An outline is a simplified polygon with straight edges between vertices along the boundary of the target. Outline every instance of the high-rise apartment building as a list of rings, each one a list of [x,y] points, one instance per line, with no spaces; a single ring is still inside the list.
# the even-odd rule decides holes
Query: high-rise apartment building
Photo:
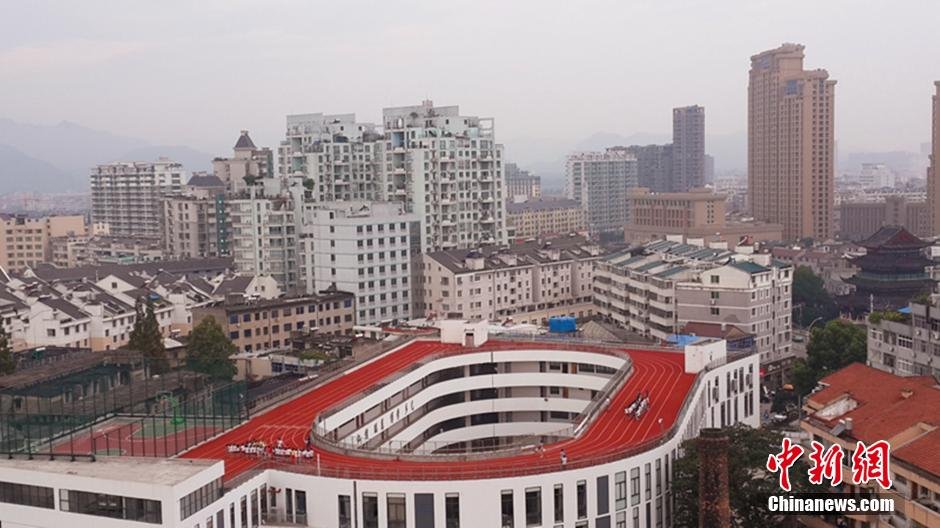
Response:
[[[325,202],[337,200],[377,200],[382,198],[384,189],[381,184],[384,176],[383,157],[385,149],[384,137],[373,124],[357,122],[354,114],[339,114],[333,115],[318,113],[287,116],[286,138],[278,149],[279,173],[282,178],[303,178],[308,188],[309,197],[316,202]]]
[[[85,235],[86,229],[83,216],[53,216],[38,218],[31,218],[20,215],[0,215],[0,266],[7,271],[19,271],[27,267],[32,267],[43,262],[53,261],[52,238]]]
[[[260,186],[254,185],[248,188],[247,195],[236,196],[226,201],[226,212],[230,227],[229,245],[236,269],[241,273],[273,277],[283,290],[292,294],[302,289],[299,270],[299,236],[303,226],[303,201],[299,187],[292,188],[290,193],[271,197],[264,195]]]
[[[637,161],[637,178],[638,186],[649,189],[654,192],[671,192],[673,185],[673,144],[657,145],[640,146],[636,145],[627,147],[626,150],[635,156]]]
[[[431,101],[425,101],[420,105],[383,109],[383,131],[379,132],[374,124],[357,122],[353,114],[308,114],[288,116],[286,138],[279,147],[280,173],[282,177],[302,179],[308,195],[314,202],[341,200],[403,201],[406,211],[416,214],[421,225],[420,243],[423,251],[504,243],[507,239],[505,224],[506,192],[502,161],[502,146],[495,142],[493,119],[460,115],[458,106],[435,107]]]
[[[90,178],[92,201],[92,222],[97,223],[107,223],[112,236],[138,236],[158,239],[163,235],[162,219],[163,197],[180,194],[186,177],[186,172],[180,163],[162,158],[155,162],[118,162],[100,165],[93,169]]]
[[[677,192],[683,192],[702,187],[705,182],[706,163],[705,154],[705,110],[701,105],[673,108],[672,178],[672,185],[670,190]]]
[[[273,177],[273,152],[268,148],[257,148],[251,139],[247,130],[242,130],[233,150],[234,152],[232,158],[217,158],[213,160],[213,172],[225,185],[228,191],[235,193],[244,191],[254,180]]]
[[[516,202],[525,201],[531,199],[537,199],[541,197],[541,177],[533,175],[528,171],[520,169],[515,163],[505,163],[505,179],[508,201]]]
[[[503,244],[507,241],[505,204],[506,200],[502,155],[503,147],[495,142],[494,119],[460,115],[458,106],[435,107],[432,101],[426,100],[420,105],[383,109],[383,120],[386,139],[386,153],[384,161],[386,195],[409,203],[408,210],[418,215],[421,228],[421,248],[423,252],[442,249],[465,248],[491,244]]]
[[[748,186],[751,209],[755,219],[783,224],[785,240],[793,240],[810,237],[819,240],[832,238],[834,198],[834,90],[836,81],[830,80],[827,70],[803,70],[804,45],[785,44],[780,47],[752,56],[748,92],[749,103],[748,120]]]
[[[198,174],[193,176],[185,186],[182,195],[165,197],[163,218],[164,232],[163,243],[168,255],[178,258],[200,258],[229,255],[227,216],[225,202],[225,183],[216,176]]]
[[[930,236],[940,234],[940,180],[940,135],[940,81],[935,82],[936,93],[933,97],[932,116],[932,145],[927,178],[928,188],[928,206],[930,210],[931,220],[931,229]]]
[[[585,210],[588,230],[593,237],[603,234],[614,234],[619,239],[628,220],[627,193],[629,189],[637,186],[637,159],[626,147],[608,148],[602,152],[586,152],[576,153],[568,156],[566,166],[567,185],[566,190],[568,197],[578,201]]]
[[[419,254],[413,236],[417,236],[417,215],[404,212],[404,204],[397,202],[361,202],[327,202],[314,204],[305,213],[306,225],[302,239],[302,268],[303,280],[308,294],[333,289],[349,292],[356,296],[356,324],[371,325],[398,319],[411,318],[412,290],[412,259]]]

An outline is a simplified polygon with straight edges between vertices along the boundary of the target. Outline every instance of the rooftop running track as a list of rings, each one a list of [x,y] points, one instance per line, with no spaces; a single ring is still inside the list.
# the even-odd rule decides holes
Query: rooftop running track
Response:
[[[225,460],[225,481],[252,469],[273,467],[328,476],[382,480],[450,480],[492,478],[556,471],[560,469],[560,453],[563,448],[569,457],[566,468],[585,467],[623,458],[633,451],[642,450],[657,442],[673,425],[696,376],[684,372],[684,355],[678,352],[624,349],[632,358],[634,371],[611,399],[611,403],[588,426],[580,436],[546,445],[542,455],[531,450],[510,455],[476,456],[466,460],[449,456],[441,460],[416,459],[402,460],[346,454],[318,449],[319,463],[304,461],[294,464],[262,460],[252,455],[227,453],[226,445],[242,444],[250,440],[262,440],[272,446],[280,437],[289,448],[303,448],[315,416],[417,361],[431,355],[457,352],[463,347],[420,340],[378,358],[363,367],[318,386],[181,455],[185,458],[216,459]],[[589,350],[593,348],[574,344],[508,342],[491,340],[480,349],[542,349]],[[641,420],[627,419],[623,412],[638,392],[649,390],[652,407]]]

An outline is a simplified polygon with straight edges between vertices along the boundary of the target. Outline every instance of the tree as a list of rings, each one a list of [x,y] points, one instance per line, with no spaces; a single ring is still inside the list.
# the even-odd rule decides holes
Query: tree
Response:
[[[823,280],[808,267],[804,266],[799,266],[794,273],[792,302],[795,312],[799,314],[796,322],[803,327],[809,327],[817,318],[824,322],[834,319],[839,316],[839,310],[829,293],[825,290]]]
[[[187,351],[187,365],[191,370],[206,374],[213,378],[223,380],[229,380],[236,374],[237,370],[230,358],[238,350],[213,317],[209,316],[198,323],[190,333]]]
[[[867,335],[863,328],[842,320],[833,320],[822,326],[813,329],[807,349],[807,357],[796,361],[791,376],[797,394],[805,395],[813,390],[821,378],[854,362],[865,362],[867,358]]]
[[[15,362],[9,341],[9,337],[4,326],[0,322],[0,375],[5,375],[13,373],[15,370]]]
[[[729,500],[732,513],[732,526],[772,528],[786,525],[784,518],[768,518],[766,497],[770,494],[780,494],[779,474],[769,472],[765,469],[768,456],[780,452],[782,438],[780,434],[768,429],[756,429],[741,425],[722,429],[729,437],[728,465],[729,477]],[[682,444],[683,455],[676,459],[672,486],[674,498],[674,527],[698,527],[698,496],[699,458],[695,439],[689,439]],[[802,457],[789,471],[793,493],[808,490],[807,468]]]
[[[148,363],[152,373],[159,374],[169,371],[169,365],[161,332],[155,314],[153,301],[149,297],[145,303],[138,299],[135,306],[136,318],[134,327],[131,333],[128,348],[140,352]]]

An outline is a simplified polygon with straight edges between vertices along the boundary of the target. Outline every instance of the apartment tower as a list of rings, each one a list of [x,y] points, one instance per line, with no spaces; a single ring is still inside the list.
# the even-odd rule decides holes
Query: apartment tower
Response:
[[[927,178],[928,184],[928,204],[930,212],[930,236],[934,236],[940,233],[940,182],[937,181],[940,176],[940,81],[935,81],[936,92],[933,98],[932,121],[932,145]]]
[[[672,181],[672,192],[686,192],[692,189],[702,187],[705,182],[705,110],[701,105],[673,108]]]
[[[804,45],[789,44],[751,56],[748,93],[748,189],[752,215],[757,219],[782,224],[785,240],[808,238],[827,240],[833,235],[832,215],[834,203],[834,90],[836,81],[830,80],[827,70],[803,70]]]

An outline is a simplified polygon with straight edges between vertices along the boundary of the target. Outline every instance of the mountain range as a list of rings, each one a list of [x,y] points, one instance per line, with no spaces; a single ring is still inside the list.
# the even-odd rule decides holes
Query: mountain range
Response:
[[[181,162],[188,171],[211,169],[212,155],[183,146],[167,146],[155,145],[145,140],[112,134],[65,121],[52,125],[27,124],[7,119],[0,119],[0,194],[22,191],[45,193],[77,191],[87,191],[89,170],[96,165],[113,161],[152,161],[162,156]]]

